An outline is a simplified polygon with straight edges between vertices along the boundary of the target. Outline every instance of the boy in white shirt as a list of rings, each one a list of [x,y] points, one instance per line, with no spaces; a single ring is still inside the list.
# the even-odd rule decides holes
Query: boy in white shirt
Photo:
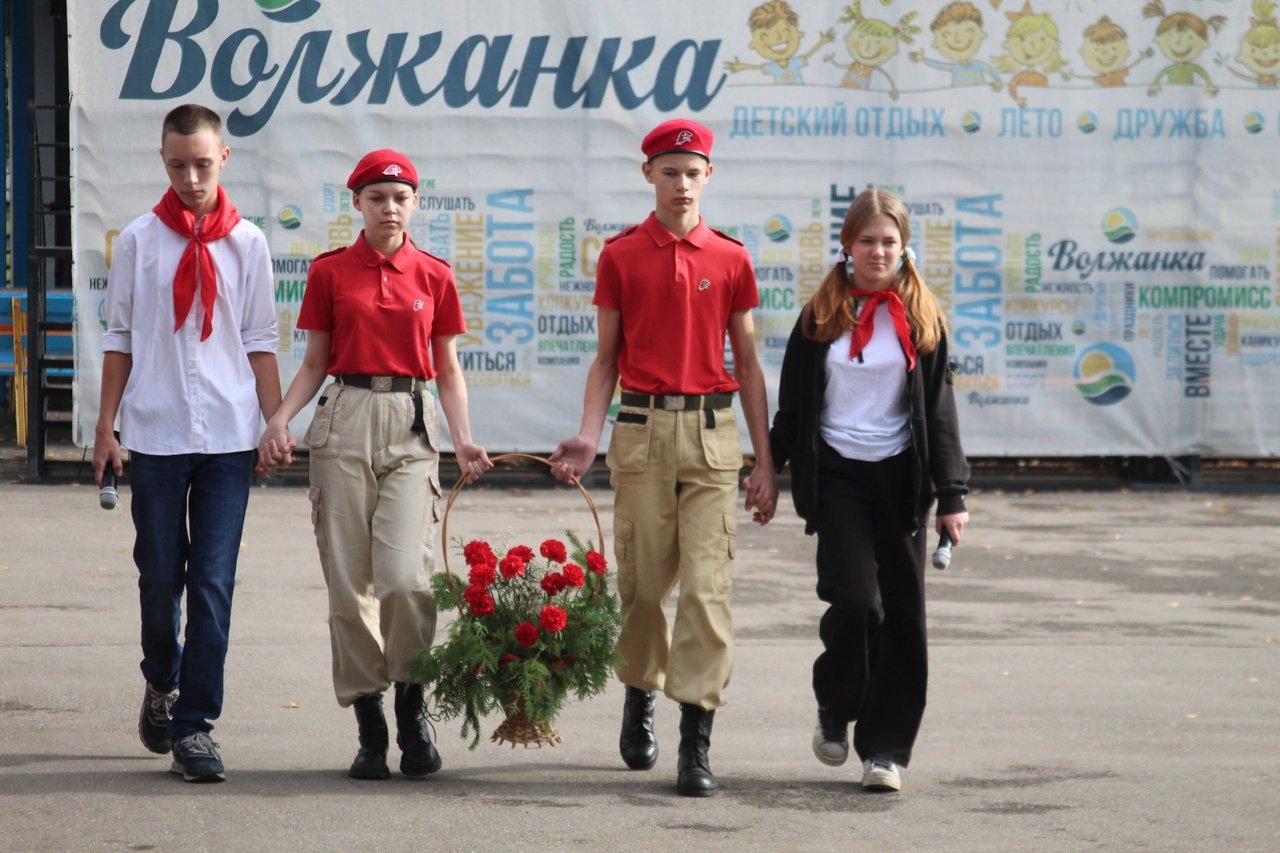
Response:
[[[209,734],[220,713],[234,579],[261,417],[269,417],[281,402],[272,270],[268,243],[260,230],[240,217],[218,182],[231,150],[223,145],[219,115],[201,105],[186,104],[165,116],[160,152],[171,186],[155,209],[134,220],[115,240],[107,294],[100,406],[93,453],[94,474],[100,486],[107,467],[122,474],[121,445],[131,450],[131,509],[136,532],[134,559],[139,571],[143,659],[140,665],[147,684],[139,720],[139,737],[151,752],[174,754],[171,770],[190,782],[217,782],[226,778],[221,758]],[[178,642],[184,590],[188,602],[185,642]],[[120,440],[112,433],[119,414]]]

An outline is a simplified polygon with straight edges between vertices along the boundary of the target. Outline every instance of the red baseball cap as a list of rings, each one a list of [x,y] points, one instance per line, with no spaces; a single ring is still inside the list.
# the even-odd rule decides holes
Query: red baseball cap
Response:
[[[657,125],[643,140],[641,144],[642,151],[649,161],[667,152],[694,153],[702,156],[709,161],[714,137],[712,131],[703,125],[687,119],[672,119]]]
[[[347,182],[347,187],[355,192],[369,184],[384,182],[398,182],[410,185],[416,191],[418,187],[418,175],[412,163],[405,155],[390,149],[379,149],[368,153],[357,163]]]

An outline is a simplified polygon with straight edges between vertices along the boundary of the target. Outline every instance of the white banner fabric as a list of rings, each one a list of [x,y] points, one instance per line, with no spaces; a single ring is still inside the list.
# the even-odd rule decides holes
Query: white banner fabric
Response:
[[[687,114],[714,129],[716,171],[702,202],[706,221],[744,243],[755,260],[762,304],[754,316],[772,402],[788,332],[832,261],[844,208],[861,187],[878,184],[902,194],[913,214],[912,241],[925,277],[948,311],[964,444],[974,456],[1181,455],[1270,458],[1280,453],[1280,322],[1274,283],[1280,271],[1279,30],[1272,0],[1038,0],[644,3],[257,0],[70,0],[77,306],[76,441],[91,442],[97,411],[103,300],[114,234],[156,203],[166,185],[158,152],[161,118],[173,106],[194,100],[220,112],[232,155],[222,181],[241,212],[266,232],[275,263],[282,379],[291,380],[306,344],[294,326],[311,257],[354,240],[360,226],[344,181],[357,157],[374,148],[395,147],[414,159],[422,182],[411,237],[455,269],[469,330],[457,341],[470,392],[473,432],[490,451],[545,452],[577,428],[586,372],[595,351],[594,264],[605,238],[646,216],[654,198],[640,171],[639,139],[659,120]]]

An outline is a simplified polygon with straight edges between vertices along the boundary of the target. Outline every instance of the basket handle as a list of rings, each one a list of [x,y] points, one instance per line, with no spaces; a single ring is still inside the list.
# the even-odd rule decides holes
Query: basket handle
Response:
[[[465,478],[459,477],[450,491],[441,521],[441,533],[442,555],[446,580],[452,590],[454,585],[448,562],[449,541],[448,536],[448,518],[454,502],[466,484]],[[591,511],[597,531],[600,554],[606,553],[604,535],[596,505],[588,492],[576,477],[571,481],[577,487]],[[549,467],[553,464],[548,458],[522,453],[507,453],[490,457],[490,461],[496,463],[504,461],[521,459],[539,462]],[[598,595],[599,586],[595,587]],[[462,606],[460,601],[459,606],[461,612]]]

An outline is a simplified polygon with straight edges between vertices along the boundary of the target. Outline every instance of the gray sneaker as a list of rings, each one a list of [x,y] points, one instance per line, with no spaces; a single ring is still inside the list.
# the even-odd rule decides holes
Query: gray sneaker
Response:
[[[210,783],[225,781],[224,767],[217,749],[217,745],[206,732],[198,732],[178,739],[173,746],[174,760],[170,768],[171,773],[181,775],[186,782]]]
[[[149,751],[159,754],[169,753],[172,748],[172,743],[168,730],[168,725],[171,718],[171,710],[179,695],[177,688],[167,693],[156,689],[147,682],[138,722],[138,732],[142,743]]]
[[[820,706],[818,710],[818,722],[813,732],[812,745],[815,756],[824,764],[831,766],[841,766],[846,762],[849,754],[848,735],[848,723],[840,720],[824,707]]]

